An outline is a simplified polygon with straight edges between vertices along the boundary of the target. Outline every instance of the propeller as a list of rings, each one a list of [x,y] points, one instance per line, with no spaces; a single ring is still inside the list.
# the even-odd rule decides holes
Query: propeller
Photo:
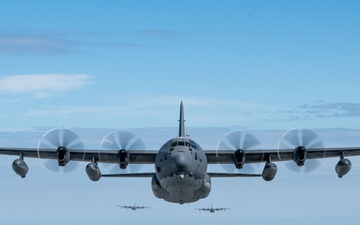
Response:
[[[111,132],[103,138],[103,139],[100,144],[101,147],[106,150],[143,150],[146,148],[144,142],[134,134],[132,132],[121,130],[117,130],[112,132]],[[137,172],[144,166],[141,164],[129,164],[126,169],[120,169],[118,165],[111,168],[111,172],[116,173],[122,172],[125,173],[132,173]],[[101,157],[101,155],[98,156]]]
[[[54,158],[54,154],[56,155],[58,150],[61,149],[69,151],[72,150],[80,150],[84,151],[84,146],[82,141],[78,135],[72,130],[67,128],[55,128],[48,131],[44,134],[42,139],[38,142],[38,157],[41,159],[45,159]],[[54,159],[48,160],[44,160],[42,164],[45,168],[51,171],[56,172],[63,172],[61,173],[69,172],[75,169],[79,164],[78,162],[68,161],[65,166],[59,166],[58,160]],[[41,149],[51,150],[51,153],[41,151]]]
[[[232,151],[241,150],[254,150],[254,149],[259,147],[260,143],[256,137],[250,133],[248,132],[238,131],[234,131],[229,133],[218,143],[217,152],[217,153],[222,151],[223,150],[234,150]],[[228,173],[240,172],[240,169],[237,169],[232,163],[231,165],[227,164],[226,165],[222,164],[221,165]],[[255,171],[256,168],[253,166],[256,164],[244,164],[243,169],[242,167],[241,172],[246,172],[250,173]]]
[[[300,146],[304,147],[307,150],[316,148],[317,149],[323,149],[324,147],[323,142],[319,136],[313,131],[309,129],[294,129],[285,133],[281,139],[279,143],[279,149],[294,149]],[[295,172],[310,172],[318,168],[320,164],[320,161],[315,159],[305,160],[304,166],[297,166],[295,162],[290,162],[284,163],[286,167]]]

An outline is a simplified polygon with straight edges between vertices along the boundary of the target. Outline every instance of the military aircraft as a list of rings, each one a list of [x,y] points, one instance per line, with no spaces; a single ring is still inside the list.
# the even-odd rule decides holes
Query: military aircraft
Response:
[[[213,208],[212,204],[210,208],[197,208],[194,210],[203,211],[207,211],[211,213],[215,213],[215,211],[225,211],[231,209],[229,208]]]
[[[180,107],[179,130],[178,136],[166,141],[159,150],[145,150],[143,142],[132,133],[125,131],[115,131],[105,136],[100,145],[102,148],[89,150],[84,148],[82,141],[74,131],[66,128],[54,129],[45,133],[37,148],[12,148],[0,147],[0,154],[20,157],[13,162],[12,167],[16,174],[24,178],[29,170],[24,158],[28,157],[45,159],[44,166],[54,171],[63,171],[72,170],[79,162],[88,162],[85,170],[90,180],[98,181],[103,177],[144,177],[151,178],[151,186],[153,193],[156,197],[172,203],[191,203],[207,197],[211,190],[211,178],[226,177],[261,177],[266,181],[273,180],[277,172],[276,161],[289,161],[298,168],[302,168],[312,164],[318,158],[338,157],[339,160],[335,167],[336,173],[341,178],[351,170],[351,161],[345,157],[360,155],[360,147],[344,148],[324,148],[321,139],[312,131],[307,129],[297,130],[292,130],[284,134],[277,149],[271,149],[263,150],[258,147],[259,141],[251,134],[247,132],[235,131],[228,134],[220,141],[217,149],[203,150],[199,144],[187,136],[185,132],[184,107],[182,101]],[[131,172],[112,174],[102,174],[99,167],[99,163],[118,165],[122,169],[126,169],[129,165],[154,164],[154,172]],[[261,174],[232,172],[211,172],[207,170],[209,164],[231,165],[240,170],[253,163],[265,163]]]
[[[117,207],[123,208],[126,209],[130,209],[134,211],[138,209],[146,209],[150,207],[144,206],[136,206],[136,204],[135,202],[133,206],[129,205],[118,205]]]

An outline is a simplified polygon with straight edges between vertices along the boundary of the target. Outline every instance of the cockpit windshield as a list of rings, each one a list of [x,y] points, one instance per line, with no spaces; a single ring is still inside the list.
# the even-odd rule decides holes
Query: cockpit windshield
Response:
[[[176,139],[170,144],[171,148],[178,146],[186,146],[190,148],[199,150],[199,147],[198,146],[194,141],[190,140],[180,140]]]

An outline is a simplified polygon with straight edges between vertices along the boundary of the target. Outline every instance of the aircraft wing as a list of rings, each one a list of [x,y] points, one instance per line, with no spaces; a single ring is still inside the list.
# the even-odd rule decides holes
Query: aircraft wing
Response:
[[[221,211],[225,211],[231,209],[229,208],[215,208],[215,210]]]
[[[294,160],[296,152],[296,150],[292,149],[282,149],[280,150],[276,149],[271,150],[241,150],[237,155],[236,151],[230,150],[207,150],[205,151],[207,158],[209,164],[233,164],[236,157],[244,159],[244,163],[256,163],[267,162],[270,156],[272,162],[279,161],[287,161]],[[357,156],[360,155],[360,147],[347,147],[345,148],[331,148],[309,149],[306,152],[306,159],[315,159],[337,157]]]
[[[195,208],[195,210],[202,211],[210,211],[210,208]]]
[[[94,156],[97,163],[108,163],[119,164],[119,151],[115,150],[78,150],[69,150],[70,160],[75,161],[92,162]],[[0,148],[0,155],[10,155],[19,156],[21,153],[23,157],[35,158],[48,159],[57,159],[57,151],[53,149],[48,149],[26,148]],[[129,157],[128,162],[132,164],[154,164],[157,151],[153,150],[128,150],[127,153]]]
[[[120,177],[127,178],[125,177],[131,178],[129,177],[134,178],[139,178],[154,177],[152,176],[156,173],[151,172],[149,173],[128,173],[112,174],[103,174],[100,176],[105,177]]]
[[[232,177],[260,177],[263,175],[259,174],[251,174],[235,173],[228,173],[212,172],[208,172],[208,175],[211,177],[223,178]]]

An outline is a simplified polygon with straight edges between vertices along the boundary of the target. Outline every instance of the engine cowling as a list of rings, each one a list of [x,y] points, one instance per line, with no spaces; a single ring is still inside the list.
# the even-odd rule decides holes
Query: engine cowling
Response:
[[[118,160],[119,166],[121,169],[126,169],[128,165],[129,160],[129,156],[127,151],[125,150],[120,150],[118,153],[118,158],[119,156]]]
[[[239,149],[234,152],[234,164],[237,169],[242,169],[245,162],[245,156],[246,156],[244,151]]]
[[[303,166],[305,163],[307,152],[307,151],[304,146],[300,146],[296,148],[295,149],[293,155],[293,159],[295,163],[299,166]]]
[[[351,161],[349,159],[343,158],[341,159],[340,159],[338,163],[337,163],[335,168],[336,172],[337,173],[339,178],[341,178],[348,173],[351,169]]]
[[[88,164],[87,164],[86,168],[86,172],[90,180],[94,181],[98,181],[101,177],[101,172],[97,164],[93,162]]]
[[[265,164],[262,174],[262,178],[266,181],[270,181],[273,180],[277,172],[277,167],[275,163],[269,162]]]
[[[56,153],[57,157],[58,165],[61,166],[65,166],[70,160],[70,154],[69,150],[65,147],[62,146],[58,148]]]
[[[20,159],[17,159],[13,161],[12,167],[15,173],[20,176],[20,177],[25,178],[26,175],[28,171],[28,167],[24,160]]]

